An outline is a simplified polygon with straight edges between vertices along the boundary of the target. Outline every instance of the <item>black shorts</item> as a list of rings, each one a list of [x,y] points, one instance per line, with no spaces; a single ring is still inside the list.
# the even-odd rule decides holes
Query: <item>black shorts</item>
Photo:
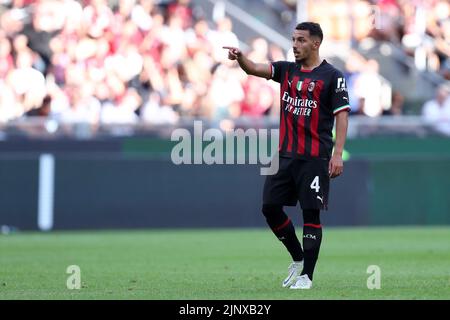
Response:
[[[281,157],[279,159],[279,170],[275,175],[267,176],[264,186],[263,197],[263,204],[273,204],[287,206],[296,206],[298,200],[302,209],[328,209],[328,198],[330,178],[329,179],[328,168],[329,159],[319,159],[304,160]]]

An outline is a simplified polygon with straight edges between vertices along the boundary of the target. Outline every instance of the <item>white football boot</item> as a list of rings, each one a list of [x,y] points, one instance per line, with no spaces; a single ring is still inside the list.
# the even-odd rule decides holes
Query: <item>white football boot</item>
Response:
[[[312,282],[309,278],[307,274],[303,274],[305,275],[301,275],[296,278],[294,283],[290,286],[290,289],[311,289],[312,287]]]
[[[288,268],[288,275],[282,284],[283,287],[287,287],[292,284],[301,272],[303,268],[303,261],[299,261],[301,262],[293,262]]]

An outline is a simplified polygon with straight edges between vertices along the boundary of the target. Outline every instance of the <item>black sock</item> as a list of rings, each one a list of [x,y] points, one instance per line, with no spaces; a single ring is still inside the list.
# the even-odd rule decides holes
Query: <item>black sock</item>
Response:
[[[292,257],[293,261],[299,261],[303,260],[303,251],[300,243],[296,235],[294,226],[286,214],[282,211],[282,206],[274,205],[263,205],[263,213],[269,226],[278,239],[282,242]]]
[[[303,235],[304,262],[304,268],[302,274],[307,274],[311,281],[312,280],[315,267],[318,258],[322,237],[322,228],[320,222],[320,210],[304,210],[303,213],[304,220]]]

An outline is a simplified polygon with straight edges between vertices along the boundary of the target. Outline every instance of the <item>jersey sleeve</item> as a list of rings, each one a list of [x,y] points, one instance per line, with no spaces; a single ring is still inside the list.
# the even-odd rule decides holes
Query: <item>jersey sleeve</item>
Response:
[[[282,81],[282,76],[285,72],[287,69],[289,65],[289,62],[285,61],[278,61],[276,62],[272,62],[271,65],[271,79],[279,83],[283,82]]]
[[[334,76],[332,82],[332,106],[333,114],[335,115],[342,111],[351,111],[350,105],[347,86],[346,79],[340,71],[337,71]]]

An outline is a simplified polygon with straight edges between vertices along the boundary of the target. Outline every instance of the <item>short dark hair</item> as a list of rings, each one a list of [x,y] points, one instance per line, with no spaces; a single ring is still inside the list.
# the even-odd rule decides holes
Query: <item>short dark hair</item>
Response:
[[[302,22],[297,25],[295,29],[298,30],[305,30],[309,31],[310,35],[311,36],[315,36],[319,37],[321,42],[322,42],[323,38],[323,33],[320,24],[313,22]]]

